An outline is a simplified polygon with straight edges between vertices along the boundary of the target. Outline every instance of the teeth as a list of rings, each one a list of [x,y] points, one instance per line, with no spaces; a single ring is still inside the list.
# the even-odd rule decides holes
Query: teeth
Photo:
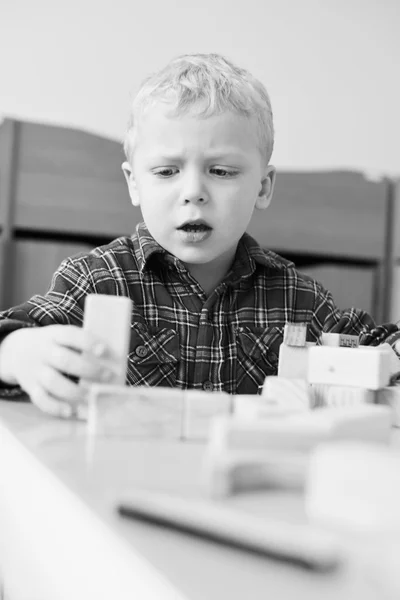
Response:
[[[184,225],[183,229],[187,231],[196,231],[203,230],[209,228],[204,224],[188,224]]]

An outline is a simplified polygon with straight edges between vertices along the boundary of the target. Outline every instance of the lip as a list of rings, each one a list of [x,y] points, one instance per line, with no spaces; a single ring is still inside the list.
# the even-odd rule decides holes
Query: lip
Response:
[[[181,229],[187,225],[203,225],[211,229],[213,228],[203,219],[189,219],[187,220],[177,227],[177,229]]]

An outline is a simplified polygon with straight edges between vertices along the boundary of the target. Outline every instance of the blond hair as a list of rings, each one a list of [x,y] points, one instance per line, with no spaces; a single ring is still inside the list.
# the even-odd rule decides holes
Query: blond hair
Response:
[[[274,137],[273,118],[270,98],[263,84],[246,70],[238,67],[221,55],[215,54],[193,54],[179,56],[166,65],[163,69],[145,79],[132,103],[130,117],[124,143],[124,150],[128,161],[132,164],[136,123],[145,109],[159,100],[171,102],[173,107],[171,113],[174,117],[194,109],[198,117],[206,117],[229,111],[248,117],[256,117],[260,151],[268,165],[273,149]]]

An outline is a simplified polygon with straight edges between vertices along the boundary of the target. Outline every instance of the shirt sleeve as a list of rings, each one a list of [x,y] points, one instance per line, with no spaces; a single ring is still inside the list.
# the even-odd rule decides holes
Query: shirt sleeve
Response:
[[[83,320],[84,298],[93,291],[90,274],[84,261],[73,260],[68,258],[62,262],[59,268],[53,276],[49,291],[44,295],[35,295],[29,300],[19,305],[0,312],[0,341],[11,332],[23,327],[43,326],[55,324],[65,324],[82,325]]]
[[[331,293],[318,284],[317,284],[311,329],[316,340],[322,332],[331,333],[340,333],[359,336],[360,344],[376,346],[386,341],[393,333],[398,331],[397,325],[389,323],[380,325],[377,325],[372,317],[365,311],[356,308],[352,308],[345,310],[341,310],[336,306]]]

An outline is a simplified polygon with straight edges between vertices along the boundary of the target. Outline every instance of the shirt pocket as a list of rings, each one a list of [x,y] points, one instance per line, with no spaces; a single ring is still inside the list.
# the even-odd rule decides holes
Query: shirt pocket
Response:
[[[241,394],[254,394],[259,393],[260,388],[263,384],[266,376],[277,375],[279,355],[279,348],[283,340],[283,335],[284,327],[275,327],[263,329],[244,327],[240,327],[236,330],[237,350],[237,367],[236,380],[237,384],[236,393]]]
[[[131,334],[130,347],[128,357],[128,370],[127,377],[129,385],[167,386],[171,387],[176,385],[176,374],[180,356],[179,347],[179,335],[174,329],[149,327],[140,323],[133,323],[131,327]]]

